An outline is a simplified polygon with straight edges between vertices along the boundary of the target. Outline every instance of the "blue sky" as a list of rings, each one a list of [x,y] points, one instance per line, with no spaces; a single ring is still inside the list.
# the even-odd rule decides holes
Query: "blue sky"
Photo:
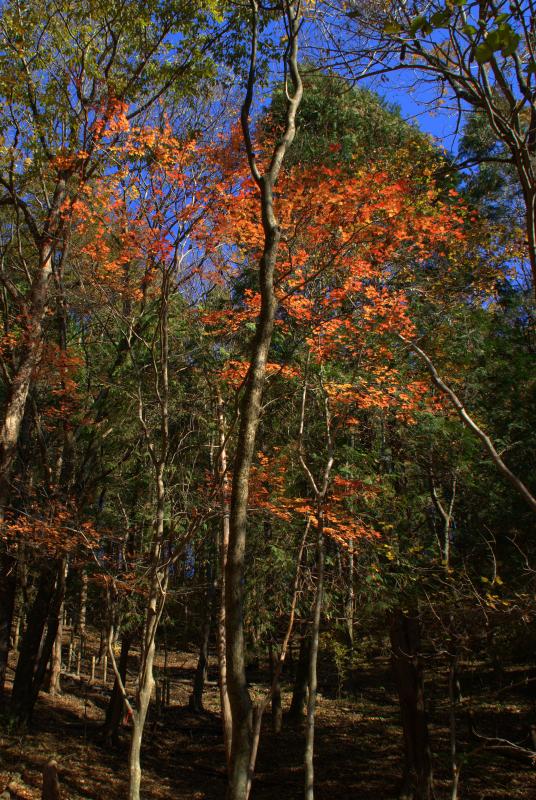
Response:
[[[398,105],[404,118],[435,138],[438,143],[450,151],[456,152],[459,137],[458,124],[458,113],[453,103],[437,104],[435,93],[432,87],[425,85],[411,70],[389,73],[382,78],[376,77],[364,81],[360,84],[377,92],[389,101]],[[414,89],[411,83],[415,83]]]

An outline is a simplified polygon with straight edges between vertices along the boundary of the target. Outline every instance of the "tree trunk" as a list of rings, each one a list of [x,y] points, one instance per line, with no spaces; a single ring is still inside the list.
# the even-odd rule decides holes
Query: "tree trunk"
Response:
[[[42,346],[42,329],[47,307],[49,282],[52,272],[52,260],[62,222],[61,212],[66,193],[66,176],[57,181],[47,221],[44,227],[43,235],[39,236],[39,264],[30,288],[25,309],[27,320],[24,342],[9,389],[2,422],[0,424],[0,508],[4,511],[10,494],[10,479],[15,457],[28,396],[34,372],[40,358]]]
[[[34,706],[43,683],[56,636],[65,589],[65,562],[61,560],[47,564],[42,570],[36,596],[28,616],[27,626],[21,647],[11,697],[10,714],[21,726],[30,721]]]
[[[137,719],[137,712],[133,717],[130,748],[129,751],[129,777],[128,800],[139,800],[140,796],[141,778],[141,747],[147,707],[148,707],[148,700],[147,702],[143,719]]]
[[[60,578],[63,585],[61,603],[58,611],[56,624],[57,628],[52,649],[48,690],[51,695],[61,694],[61,677],[62,655],[63,624],[64,608],[64,590],[68,567],[66,559],[63,562],[63,574]]]
[[[49,694],[53,696],[61,693],[61,675],[62,653],[63,625],[63,605],[60,610],[60,614],[57,631],[52,650],[49,683],[48,688]]]
[[[114,682],[110,699],[106,711],[104,726],[103,731],[105,741],[115,747],[118,743],[119,732],[123,715],[124,705],[124,698],[117,677]],[[132,634],[123,634],[121,642],[121,648],[118,667],[119,674],[123,685],[125,687],[127,672],[129,651],[132,641]]]
[[[85,641],[86,631],[87,598],[88,588],[88,575],[87,570],[83,569],[80,576],[81,584],[80,588],[79,605],[77,624],[77,632],[80,638],[82,647]]]
[[[203,713],[204,709],[203,704],[203,694],[205,685],[207,678],[209,660],[208,656],[210,633],[212,625],[212,618],[215,587],[211,581],[205,597],[205,614],[202,632],[199,657],[194,677],[192,694],[190,695],[189,702],[190,709],[195,713]]]
[[[420,623],[417,611],[407,613],[398,608],[393,614],[390,630],[392,667],[399,698],[404,744],[405,765],[402,791],[400,797],[406,800],[431,800],[433,788],[432,762],[425,705],[423,670],[419,649],[420,645]]]
[[[218,395],[218,406],[217,413],[220,450],[218,467],[221,484],[222,523],[221,534],[220,557],[220,599],[217,634],[218,640],[217,646],[219,673],[219,686],[224,744],[227,768],[229,771],[230,765],[232,733],[232,721],[227,682],[226,645],[225,581],[228,554],[230,510],[229,503],[229,484],[226,439],[226,431],[222,395]]]
[[[281,689],[278,666],[279,659],[273,651],[273,646],[271,641],[269,647],[270,671],[270,676],[272,687],[271,705],[272,717],[272,726],[274,733],[279,734],[282,728],[282,714]]]
[[[307,699],[309,680],[309,671],[310,651],[311,641],[309,635],[304,634],[301,640],[291,703],[288,716],[291,721],[298,723],[303,721]]]
[[[133,722],[129,759],[129,777],[128,800],[140,800],[141,770],[140,757],[143,734],[152,693],[155,685],[154,674],[154,661],[156,649],[156,635],[165,603],[169,574],[167,561],[162,564],[162,553],[165,533],[164,520],[166,496],[164,481],[165,467],[163,461],[156,468],[157,508],[155,531],[155,539],[151,556],[151,566],[144,629],[143,633],[136,696],[136,706],[132,714]]]
[[[0,560],[0,700],[3,696],[9,654],[11,646],[11,631],[17,584],[17,566],[15,558],[7,553],[2,553]]]
[[[281,235],[281,231],[274,209],[274,190],[285,155],[295,136],[295,118],[301,99],[303,89],[297,62],[297,46],[300,23],[299,7],[286,0],[282,12],[285,18],[288,40],[285,58],[294,94],[287,93],[287,108],[285,130],[274,148],[267,172],[261,175],[258,168],[250,131],[250,114],[256,77],[256,64],[258,25],[258,3],[252,0],[252,43],[246,95],[241,110],[241,124],[250,169],[260,194],[260,208],[264,239],[263,251],[259,263],[260,310],[252,343],[249,370],[240,407],[240,423],[237,438],[233,474],[230,515],[229,546],[225,577],[226,649],[229,698],[232,716],[232,741],[227,800],[246,800],[250,783],[250,768],[253,740],[251,699],[247,687],[245,668],[244,615],[244,575],[250,474],[260,416],[267,361],[272,338],[277,302],[274,289],[274,276]]]
[[[147,611],[142,654],[140,661],[140,673],[138,679],[138,688],[136,694],[136,709],[133,715],[133,723],[129,757],[129,779],[128,800],[140,800],[141,772],[140,754],[144,729],[150,702],[155,683],[153,671],[156,648],[156,634],[163,607],[163,600],[167,587],[167,579],[166,575],[160,574],[159,580],[153,579]],[[161,587],[164,596],[159,596]]]
[[[305,800],[314,800],[314,735],[317,689],[317,664],[319,644],[319,637],[323,596],[324,566],[324,522],[323,511],[320,507],[318,512],[317,545],[317,585],[314,608],[309,661],[309,673],[308,677],[309,689],[307,708],[305,752],[304,758],[305,774]]]
[[[456,710],[458,697],[457,684],[458,686],[457,669],[458,658],[455,653],[451,658],[449,669],[449,679],[448,683],[449,689],[449,716],[450,750],[451,772],[452,781],[451,786],[451,796],[450,800],[458,800],[458,792],[460,773],[460,766],[457,749]]]
[[[354,557],[353,544],[351,541],[348,546],[347,565],[347,592],[345,600],[345,606],[344,610],[346,630],[350,660],[350,665],[352,660],[354,644],[354,607],[355,603],[354,590]]]

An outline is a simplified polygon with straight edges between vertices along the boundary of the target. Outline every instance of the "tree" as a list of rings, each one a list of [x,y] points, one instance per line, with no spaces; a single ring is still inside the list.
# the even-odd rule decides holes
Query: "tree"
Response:
[[[534,56],[531,17],[533,10],[531,3],[475,2],[463,0],[452,4],[437,2],[425,6],[417,1],[409,5],[395,2],[380,10],[375,6],[373,10],[355,4],[347,15],[355,24],[357,33],[366,37],[360,54],[369,59],[367,73],[406,69],[415,70],[435,85],[439,103],[450,95],[455,99],[460,114],[466,107],[483,115],[497,139],[504,147],[508,155],[489,153],[484,156],[486,161],[512,164],[523,196],[528,257],[531,265],[533,286],[536,286],[536,181],[534,173],[534,154],[536,119],[536,107],[534,103]]]

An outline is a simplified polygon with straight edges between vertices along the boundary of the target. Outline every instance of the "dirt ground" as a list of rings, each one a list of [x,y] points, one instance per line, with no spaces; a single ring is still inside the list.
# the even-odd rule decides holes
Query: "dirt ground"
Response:
[[[104,687],[101,668],[97,666],[95,683],[91,685],[87,674],[62,676],[63,695],[53,698],[41,693],[31,729],[24,734],[0,733],[0,797],[8,785],[12,797],[39,798],[43,765],[53,756],[59,763],[63,800],[109,800],[126,797],[126,767],[129,733],[125,727],[118,749],[105,748],[100,733],[111,686],[111,675]],[[320,687],[315,744],[316,800],[389,800],[396,797],[401,773],[401,736],[394,688],[391,684],[387,660],[378,659],[358,672],[353,700],[336,698],[329,686]],[[501,687],[493,686],[494,675],[486,675],[478,664],[466,665],[464,685],[469,688],[471,700],[460,705],[458,730],[461,761],[460,800],[536,800],[536,765],[523,753],[490,738],[501,737],[530,748],[530,726],[534,719],[534,701],[522,683],[510,690],[504,687],[521,682],[522,674],[514,672],[501,676]],[[206,713],[197,717],[187,709],[195,662],[194,654],[178,653],[169,658],[166,673],[171,683],[171,704],[157,717],[153,708],[144,738],[142,797],[147,800],[215,800],[224,797],[226,782],[215,669],[211,669],[205,697]],[[267,712],[251,800],[294,799],[303,797],[303,731],[286,725],[278,737],[272,734]],[[431,728],[437,800],[450,798],[447,713],[443,689],[431,684]],[[251,675],[252,692],[258,691],[264,675]],[[290,701],[289,687],[284,687],[284,703]]]

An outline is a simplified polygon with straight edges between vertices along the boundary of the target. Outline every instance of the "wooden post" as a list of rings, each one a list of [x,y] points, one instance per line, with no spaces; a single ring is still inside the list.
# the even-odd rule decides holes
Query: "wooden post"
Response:
[[[41,794],[42,800],[61,800],[61,795],[58,777],[57,763],[54,759],[50,759],[45,766],[43,772],[42,795]]]
[[[95,656],[91,656],[91,671],[90,682],[94,684],[95,678],[95,660],[96,662]]]

